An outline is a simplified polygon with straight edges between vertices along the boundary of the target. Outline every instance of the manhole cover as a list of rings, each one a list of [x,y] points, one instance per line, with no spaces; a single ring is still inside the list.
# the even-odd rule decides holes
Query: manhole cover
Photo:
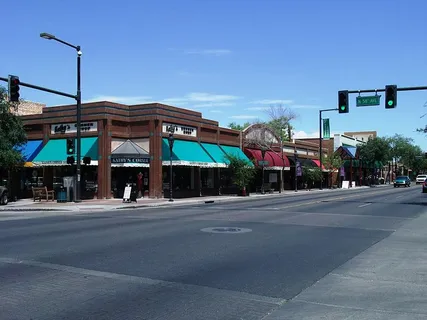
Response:
[[[252,230],[247,228],[231,227],[213,227],[209,228],[205,228],[201,229],[202,232],[219,233],[244,233],[251,232]]]

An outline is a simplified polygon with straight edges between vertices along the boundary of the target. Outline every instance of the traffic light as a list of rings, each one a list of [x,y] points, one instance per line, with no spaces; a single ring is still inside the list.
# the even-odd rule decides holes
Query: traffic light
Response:
[[[338,92],[338,107],[339,113],[348,113],[349,111],[348,90],[343,90]]]
[[[68,156],[67,159],[67,164],[73,165],[75,161],[74,156]]]
[[[385,109],[394,108],[397,106],[397,86],[395,85],[387,85],[385,88],[385,98],[386,96],[385,103]]]
[[[19,92],[20,88],[19,86],[20,82],[19,77],[11,75],[9,75],[8,80],[9,102],[18,102],[19,100],[20,95]]]
[[[66,148],[67,155],[73,155],[75,152],[75,139],[73,138],[67,138],[66,146],[67,150]]]

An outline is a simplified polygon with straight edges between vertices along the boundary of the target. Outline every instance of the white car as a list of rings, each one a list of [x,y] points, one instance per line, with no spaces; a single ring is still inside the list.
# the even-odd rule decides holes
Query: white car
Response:
[[[427,179],[427,175],[425,174],[421,174],[423,175],[418,175],[416,178],[416,184],[420,184],[425,183],[423,182]]]

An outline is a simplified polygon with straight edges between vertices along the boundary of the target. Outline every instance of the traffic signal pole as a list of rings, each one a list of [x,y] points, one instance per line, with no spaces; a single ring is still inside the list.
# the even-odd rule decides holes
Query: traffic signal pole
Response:
[[[348,92],[349,94],[360,93],[367,93],[384,92],[386,91],[385,88],[383,89],[373,89],[355,90],[349,90]],[[412,91],[427,90],[427,86],[420,86],[416,87],[397,87],[396,91]]]
[[[71,98],[77,100],[77,95],[74,95],[59,91],[43,87],[38,86],[23,82],[20,81],[19,84],[21,86],[30,88],[42,91],[47,92],[54,94]],[[6,78],[0,77],[0,81],[3,81],[8,82],[8,78]]]

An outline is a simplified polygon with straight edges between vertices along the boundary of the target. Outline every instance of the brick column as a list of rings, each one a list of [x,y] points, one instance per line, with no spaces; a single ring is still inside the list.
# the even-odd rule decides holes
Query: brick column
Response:
[[[149,198],[163,198],[162,181],[162,121],[155,119],[157,120],[150,120],[149,125],[149,131],[150,135],[149,140],[150,163],[149,174]]]

